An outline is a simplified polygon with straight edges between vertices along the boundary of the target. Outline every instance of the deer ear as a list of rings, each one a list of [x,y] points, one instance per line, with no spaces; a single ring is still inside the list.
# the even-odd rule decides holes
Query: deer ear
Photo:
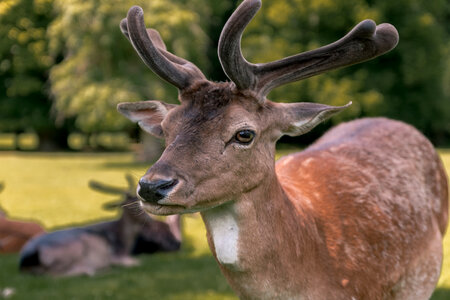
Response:
[[[119,103],[117,107],[118,111],[133,122],[137,122],[140,127],[145,131],[157,137],[164,138],[162,129],[161,124],[168,112],[178,105],[169,104],[158,101],[142,101],[140,102],[129,102]]]
[[[282,123],[282,133],[287,135],[294,136],[302,135],[310,131],[318,124],[343,110],[351,105],[350,101],[346,106],[331,106],[315,103],[285,103],[281,104],[284,117]]]

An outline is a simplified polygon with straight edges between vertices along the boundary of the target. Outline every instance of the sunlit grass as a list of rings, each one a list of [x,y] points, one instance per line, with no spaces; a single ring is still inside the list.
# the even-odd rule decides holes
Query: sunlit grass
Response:
[[[182,250],[178,253],[162,254],[141,257],[142,265],[131,269],[123,269],[115,268],[97,276],[58,279],[27,276],[17,272],[17,255],[0,255],[0,291],[8,286],[16,291],[10,299],[166,299],[180,300],[220,299],[237,299],[228,286],[210,252],[206,240],[206,231],[199,215],[185,215],[183,219],[183,231],[184,241]],[[129,173],[137,179],[145,172],[148,164],[135,164],[133,154],[63,154],[53,153],[47,154],[10,152],[0,154],[0,182],[4,182],[5,188],[0,195],[0,204],[12,218],[37,220],[50,230],[56,228],[114,217],[111,213],[101,209],[102,204],[112,200],[114,196],[99,193],[90,189],[87,184],[90,178],[116,186],[127,186],[124,174]]]
[[[442,299],[442,300],[450,298],[450,230],[447,230],[447,233],[444,239],[444,257],[441,275],[438,285],[438,290],[434,299]],[[447,178],[450,173],[450,149],[440,150],[439,152],[447,172]],[[445,290],[447,293],[439,293],[439,288]]]
[[[204,225],[200,217],[196,215],[183,216],[183,230],[185,239],[182,251],[178,253],[153,255],[141,257],[142,265],[131,269],[123,269],[115,268],[92,278],[86,277],[55,279],[43,277],[34,277],[21,274],[17,272],[17,255],[0,256],[0,288],[11,287],[15,289],[15,294],[9,299],[160,299],[164,300],[237,299],[227,284],[211,254],[206,242]],[[5,189],[0,195],[0,205],[14,218],[39,220],[48,229],[89,222],[113,217],[112,213],[101,210],[102,204],[111,200],[114,196],[102,194],[89,189],[87,183],[91,178],[113,185],[126,187],[124,173],[131,173],[136,179],[145,172],[148,165],[134,163],[134,156],[128,153],[112,154],[96,154],[54,153],[45,154],[33,153],[3,152],[0,156],[0,182],[5,183]],[[446,235],[444,246],[445,257],[437,294],[431,299],[449,299],[450,283],[450,234]],[[450,169],[450,150],[443,150],[439,152],[448,171]],[[288,149],[278,152],[284,155],[295,150]]]
[[[145,171],[145,166],[133,164],[133,156],[129,154],[61,154],[56,153],[46,154],[33,154],[13,152],[0,155],[0,181],[4,182],[5,188],[0,197],[0,203],[11,216],[29,219],[35,219],[41,221],[46,228],[53,228],[75,223],[81,223],[111,216],[111,212],[102,211],[101,206],[105,201],[111,200],[111,196],[93,191],[88,186],[88,181],[93,179],[113,185],[126,187],[126,182],[124,178],[124,173],[131,173],[136,179]]]

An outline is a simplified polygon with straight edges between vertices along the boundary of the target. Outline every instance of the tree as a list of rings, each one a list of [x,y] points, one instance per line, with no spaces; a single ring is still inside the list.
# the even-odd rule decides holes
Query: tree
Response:
[[[52,94],[59,121],[74,116],[76,128],[86,133],[102,131],[116,131],[130,128],[130,123],[118,116],[115,108],[117,103],[125,101],[142,100],[142,98],[161,99],[176,102],[176,90],[156,77],[141,61],[126,38],[121,33],[119,27],[120,20],[125,17],[129,8],[135,4],[142,6],[146,14],[147,27],[157,27],[170,50],[188,58],[195,56],[201,58],[204,52],[205,39],[202,31],[198,25],[196,14],[185,9],[174,1],[157,0],[149,1],[109,1],[93,0],[89,1],[79,0],[56,0],[55,5],[58,15],[49,30],[50,44],[53,53],[64,52],[64,59],[53,67],[50,74]],[[200,59],[199,64],[206,63]]]
[[[0,96],[0,131],[9,132],[35,131],[39,136],[41,143],[41,148],[52,148],[56,146],[65,146],[66,140],[66,127],[55,128],[54,121],[50,111],[51,103],[46,95],[48,72],[54,61],[48,53],[48,43],[46,39],[46,29],[52,18],[52,6],[53,0],[42,0],[38,1],[26,0],[8,0],[0,2],[0,35],[2,39],[0,45]]]
[[[443,142],[445,138],[450,139],[450,105],[448,73],[449,51],[449,28],[450,4],[445,0],[430,1],[420,0],[379,1],[365,0],[289,0],[283,1],[265,0],[261,11],[250,25],[243,39],[243,52],[251,62],[265,62],[281,58],[330,43],[341,37],[360,21],[367,18],[374,19],[377,23],[387,22],[395,25],[400,34],[400,43],[393,51],[372,61],[335,71],[276,89],[269,95],[271,99],[283,101],[313,101],[335,105],[341,105],[353,100],[352,107],[333,119],[333,123],[364,116],[377,116],[381,115],[405,121],[417,127],[436,143]]]
[[[400,32],[400,44],[393,51],[372,61],[342,69],[278,88],[269,95],[270,99],[277,101],[314,101],[338,106],[353,100],[352,107],[334,119],[330,124],[365,116],[386,116],[406,121],[416,126],[436,143],[450,140],[450,113],[448,79],[450,75],[449,30],[448,22],[450,9],[446,0],[427,1],[423,0],[374,1],[370,0],[263,0],[263,7],[244,34],[242,51],[248,60],[256,63],[270,61],[328,44],[341,37],[363,19],[370,18],[378,22],[388,22],[394,24]],[[170,51],[195,63],[210,80],[226,80],[217,57],[217,41],[223,25],[240,0],[217,1],[197,0],[110,1],[92,0],[55,0],[57,17],[49,28],[50,48],[54,60],[59,61],[50,72],[51,91],[58,122],[74,118],[76,129],[89,134],[101,131],[135,131],[136,127],[117,115],[115,107],[118,102],[147,99],[160,99],[176,103],[177,90],[156,77],[140,60],[129,43],[121,34],[118,25],[130,7],[135,4],[143,6],[147,25],[159,30]],[[317,137],[318,130],[309,137]],[[62,60],[57,58],[62,53]]]

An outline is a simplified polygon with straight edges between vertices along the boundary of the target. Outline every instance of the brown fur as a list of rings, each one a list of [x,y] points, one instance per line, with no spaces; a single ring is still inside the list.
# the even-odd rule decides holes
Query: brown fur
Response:
[[[16,220],[11,220],[7,218],[2,216],[0,219],[0,253],[15,253],[19,252],[25,243],[32,238],[45,232],[44,228],[37,223],[20,221]]]
[[[402,299],[424,295],[414,299],[424,299],[430,296],[438,279],[442,253],[441,244],[447,221],[447,195],[446,177],[439,158],[428,141],[414,129],[402,123],[383,119],[364,119],[342,125],[331,131],[305,151],[282,158],[276,166],[278,180],[272,176],[257,188],[239,199],[236,203],[241,231],[240,270],[236,271],[225,266],[221,268],[231,285],[243,299],[290,299],[301,295],[307,299]],[[423,266],[421,287],[408,286],[410,293],[399,298],[397,288],[401,282],[408,282],[409,276],[417,276],[414,271],[418,263]],[[209,235],[209,242],[214,253],[214,246]],[[430,246],[434,248],[432,254],[429,250]],[[430,184],[430,178],[437,178]]]
[[[39,275],[64,276],[75,276],[84,274],[93,275],[102,270],[111,266],[116,265],[128,267],[137,265],[139,262],[130,255],[160,251],[174,251],[179,249],[181,241],[180,220],[179,216],[170,217],[166,222],[153,219],[141,211],[135,195],[131,195],[124,191],[123,196],[124,200],[118,203],[106,204],[106,208],[123,208],[120,218],[115,220],[93,224],[82,227],[75,227],[44,234],[30,240],[22,249],[20,259],[20,267],[21,271]]]
[[[170,110],[162,123],[168,146],[160,159],[143,177],[148,179],[174,177],[181,180],[170,196],[157,204],[144,202],[144,208],[151,213],[165,214],[201,211],[209,233],[211,229],[208,208],[212,211],[226,203],[231,203],[239,227],[238,260],[237,265],[221,265],[221,269],[235,291],[244,299],[284,299],[302,297],[309,299],[408,299],[413,293],[423,299],[430,296],[438,279],[442,257],[442,239],[447,223],[447,179],[438,156],[430,143],[418,132],[410,126],[384,118],[358,120],[338,126],[304,151],[283,158],[274,166],[274,146],[281,129],[288,130],[293,107],[268,101],[262,106],[254,101],[248,101],[243,94],[221,93],[227,105],[201,102],[208,94],[213,85],[202,85],[199,98],[182,99],[182,105]],[[250,148],[241,149],[229,141],[238,127],[235,123],[254,128],[258,134]],[[208,238],[212,251],[216,255],[214,242],[209,234]]]
[[[334,107],[312,103],[272,103],[265,97],[271,89],[286,83],[306,78],[336,68],[368,60],[393,49],[399,40],[395,26],[364,20],[343,38],[329,45],[272,62],[257,64],[248,63],[242,55],[240,45],[242,32],[261,6],[261,0],[244,0],[232,15],[222,31],[218,47],[218,53],[223,69],[232,83],[210,83],[193,64],[157,48],[165,48],[160,38],[146,34],[142,8],[132,7],[121,25],[122,32],[129,38],[140,56],[155,73],[179,88],[181,105],[173,107],[158,101],[120,103],[118,110],[151,134],[165,139],[167,147],[161,157],[140,180],[138,190],[144,209],[151,213],[164,215],[200,211],[207,229],[209,245],[230,285],[242,299],[428,299],[438,279],[442,260],[442,240],[448,220],[448,194],[447,179],[438,156],[429,142],[413,128],[400,122],[384,119],[365,119],[344,124],[332,130],[305,151],[285,157],[275,164],[275,143],[284,134],[295,136],[306,133],[319,123],[348,106]]]

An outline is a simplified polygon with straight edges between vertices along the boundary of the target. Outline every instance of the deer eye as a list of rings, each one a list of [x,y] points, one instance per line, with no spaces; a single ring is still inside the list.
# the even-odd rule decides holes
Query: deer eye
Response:
[[[255,132],[251,130],[241,130],[236,133],[235,138],[236,141],[242,144],[247,144],[251,143],[254,138],[255,134]]]

